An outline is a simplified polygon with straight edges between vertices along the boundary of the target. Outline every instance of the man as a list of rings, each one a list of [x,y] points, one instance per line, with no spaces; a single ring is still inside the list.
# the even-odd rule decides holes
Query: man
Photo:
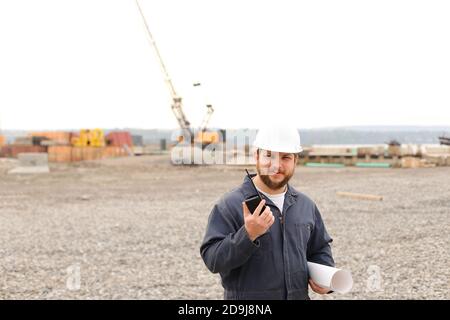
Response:
[[[321,294],[329,293],[329,289],[321,288],[308,277],[307,261],[334,266],[330,245],[332,241],[326,230],[319,211],[314,202],[288,184],[295,171],[299,153],[302,151],[299,134],[296,129],[283,128],[277,129],[259,129],[254,145],[256,149],[255,153],[257,174],[252,176],[253,181],[263,198],[256,210],[252,214],[247,207],[244,201],[256,194],[249,177],[245,178],[243,184],[224,196],[214,207],[209,217],[206,233],[200,249],[201,255],[208,269],[214,273],[220,273],[225,299],[308,299],[308,282],[314,292]],[[264,204],[267,208],[261,213]]]

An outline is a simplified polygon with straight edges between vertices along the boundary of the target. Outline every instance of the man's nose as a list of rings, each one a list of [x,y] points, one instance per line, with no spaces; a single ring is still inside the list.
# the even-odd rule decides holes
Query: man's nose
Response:
[[[280,163],[279,159],[272,159],[270,166],[271,170],[276,171],[278,171],[281,167],[281,161]]]

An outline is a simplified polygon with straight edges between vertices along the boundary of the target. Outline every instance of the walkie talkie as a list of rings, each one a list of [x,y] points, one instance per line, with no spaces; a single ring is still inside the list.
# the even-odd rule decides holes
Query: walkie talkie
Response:
[[[247,169],[244,170],[246,171],[248,178],[249,178],[254,189],[256,193],[256,195],[249,198],[245,200],[245,202],[248,208],[252,214],[256,209],[261,201],[263,200],[252,179]],[[265,204],[260,212],[260,215],[266,208]]]

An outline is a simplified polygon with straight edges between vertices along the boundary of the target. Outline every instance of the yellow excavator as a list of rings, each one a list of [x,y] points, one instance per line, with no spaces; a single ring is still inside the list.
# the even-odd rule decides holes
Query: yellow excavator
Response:
[[[91,129],[93,130],[85,129],[81,129],[79,133],[78,137],[72,137],[71,142],[72,145],[76,147],[104,147],[105,145],[105,140],[104,133],[102,129]]]
[[[171,95],[172,99],[172,103],[171,107],[181,129],[181,133],[178,137],[178,142],[183,142],[185,137],[189,137],[191,141],[191,144],[199,145],[203,148],[211,144],[220,143],[221,141],[219,132],[215,131],[211,131],[206,128],[214,111],[214,110],[211,104],[206,104],[207,112],[198,131],[195,136],[190,123],[187,119],[184,113],[182,99],[177,93],[163,61],[162,57],[151,32],[138,0],[135,0],[137,7],[142,18],[150,41],[154,49]],[[199,86],[201,83],[194,83],[194,86]]]

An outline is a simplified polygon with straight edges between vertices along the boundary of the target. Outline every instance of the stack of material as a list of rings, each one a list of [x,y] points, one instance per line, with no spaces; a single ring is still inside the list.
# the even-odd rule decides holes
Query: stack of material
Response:
[[[426,159],[422,159],[415,157],[403,157],[401,160],[401,167],[404,168],[417,168],[434,167],[435,165],[436,164],[430,163]]]
[[[385,155],[386,147],[386,145],[375,145],[371,146],[363,146],[357,147],[357,156],[360,157],[373,156],[380,157]]]
[[[131,136],[129,132],[113,132],[108,135],[110,145],[105,147],[105,138],[102,129],[95,129],[93,130],[80,130],[79,134],[58,131],[48,132],[33,132],[28,134],[28,136],[16,138],[15,143],[11,145],[0,147],[0,157],[16,157],[21,153],[48,153],[48,161],[53,162],[66,162],[92,160],[97,160],[106,158],[127,156],[126,148],[130,149],[133,145]],[[138,142],[143,140],[138,137],[134,139]]]
[[[28,137],[34,138],[34,141],[39,141],[41,146],[42,145],[70,145],[71,138],[71,134],[70,132],[58,131],[50,131],[46,132],[35,132],[29,133]]]
[[[48,157],[50,162],[71,162],[72,160],[72,147],[70,146],[49,146],[48,149]]]
[[[73,147],[72,150],[72,161],[81,161],[98,160],[103,158],[103,149],[105,148],[89,147]]]
[[[9,145],[4,145],[6,141],[3,140],[0,144],[0,157],[4,157],[17,158],[19,153],[39,153],[47,151],[46,147],[42,147],[33,143],[33,137],[16,137],[13,144]]]
[[[47,147],[43,146],[23,145],[5,145],[7,146],[3,146],[0,150],[0,157],[2,157],[17,158],[19,153],[43,153],[47,152]]]
[[[357,154],[357,148],[355,147],[350,147],[335,145],[313,145],[310,150],[308,154],[310,156],[356,156]]]
[[[424,158],[427,162],[434,164],[438,166],[450,166],[450,155],[444,154],[439,155],[437,154],[427,154],[429,155],[425,155]]]
[[[127,154],[123,148],[117,147],[105,147],[101,148],[95,147],[82,147],[60,146],[51,146],[48,148],[49,162],[74,162],[83,161],[98,160],[108,158],[127,156]]]
[[[420,150],[421,150],[421,154],[426,155],[450,155],[450,146],[443,145],[439,145],[433,144],[435,145],[421,145]]]
[[[420,156],[420,150],[418,145],[416,144],[402,144],[401,147],[401,155],[402,157],[407,156],[411,156],[415,157],[416,156]]]
[[[450,166],[450,146],[442,145],[422,145],[421,148],[421,152],[424,159],[430,163],[434,164],[438,166]]]
[[[107,136],[109,145],[105,147],[105,139],[103,131],[100,129],[96,129],[92,130],[80,130],[79,134],[73,134],[71,138],[72,146],[51,146],[48,151],[49,155],[49,161],[54,162],[71,162],[97,160],[107,158],[127,156],[128,154],[124,148],[124,146],[132,145],[132,140],[129,132],[112,132]]]
[[[15,146],[33,146],[33,138],[31,137],[16,137],[13,144]]]
[[[401,146],[399,145],[389,145],[388,148],[388,156],[393,157],[397,157],[401,156]]]
[[[389,145],[388,147],[387,154],[391,157],[407,157],[405,156],[420,157],[421,155],[421,150],[417,144],[402,144],[400,145]]]

